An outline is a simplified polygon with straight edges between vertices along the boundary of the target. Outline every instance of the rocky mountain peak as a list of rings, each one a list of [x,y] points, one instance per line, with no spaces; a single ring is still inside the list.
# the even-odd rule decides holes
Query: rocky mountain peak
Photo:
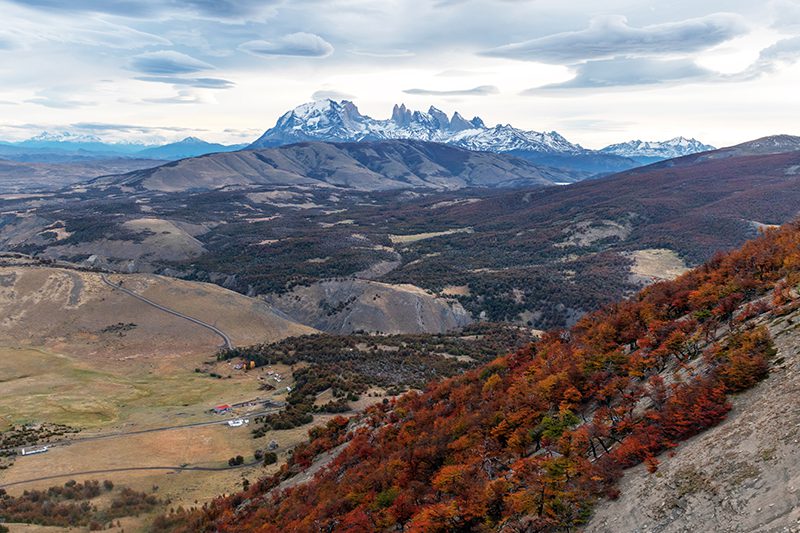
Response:
[[[456,111],[450,120],[450,131],[457,132],[469,129],[473,129],[477,126],[473,123],[468,121],[461,116],[460,113]],[[477,120],[481,120],[479,119],[476,117]],[[482,120],[481,123],[482,126]]]
[[[468,121],[459,112],[454,112],[451,119],[443,110],[431,105],[426,112],[409,109],[404,103],[394,105],[389,119],[381,120],[362,115],[352,101],[324,99],[301,105],[281,116],[276,125],[249,147],[258,148],[311,140],[348,142],[396,139],[406,139],[439,142],[473,150],[496,152],[521,151],[551,153],[576,153],[584,150],[579,146],[571,143],[555,132],[548,133],[520,130],[510,125],[488,128],[480,117]]]

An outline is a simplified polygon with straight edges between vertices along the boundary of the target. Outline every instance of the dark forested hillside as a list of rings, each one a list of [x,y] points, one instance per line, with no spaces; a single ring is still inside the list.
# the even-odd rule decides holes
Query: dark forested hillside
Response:
[[[26,198],[13,200],[0,228],[0,247],[79,262],[95,255],[96,263],[120,270],[146,270],[194,280],[214,282],[243,293],[281,295],[300,287],[331,279],[358,278],[392,284],[407,283],[456,300],[476,319],[510,321],[542,329],[572,325],[582,314],[635,292],[644,283],[666,275],[660,264],[641,275],[635,268],[641,254],[662,253],[682,267],[696,265],[755,236],[759,227],[784,223],[797,215],[800,204],[800,151],[772,154],[730,152],[726,149],[660,163],[609,177],[566,186],[507,189],[470,188],[453,191],[359,191],[343,187],[262,187],[162,194],[145,190],[134,192],[117,188],[77,190],[57,200]],[[387,162],[396,147],[379,156],[364,147],[339,145],[335,152]],[[451,147],[438,147],[419,160],[448,161],[465,153]],[[345,305],[331,323],[341,323],[349,312]],[[316,164],[311,148],[294,147],[296,157],[302,150]],[[169,233],[159,230],[166,220]],[[181,256],[187,245],[191,255]],[[330,308],[308,312],[328,313]]]
[[[477,152],[430,142],[393,140],[367,143],[340,143],[306,142],[275,148],[209,154],[173,162],[154,168],[117,176],[103,177],[95,182],[96,186],[124,185],[155,191],[175,192],[219,189],[223,187],[289,186],[342,187],[355,190],[393,190],[417,188],[448,190],[470,187],[550,186],[556,181],[572,181],[571,173],[535,164],[509,155]]]
[[[311,433],[311,442],[296,449],[291,461],[275,475],[252,485],[248,492],[220,499],[202,510],[162,516],[155,527],[183,531],[366,531],[402,529],[408,531],[568,531],[586,521],[597,498],[616,498],[616,483],[625,468],[644,461],[651,472],[658,470],[657,454],[723,420],[731,407],[727,396],[752,386],[766,376],[775,350],[762,318],[784,315],[800,307],[800,224],[793,223],[745,244],[741,249],[717,257],[674,281],[655,284],[632,299],[606,307],[581,319],[572,329],[551,331],[533,345],[460,376],[430,385],[426,391],[375,407],[358,420],[337,419]],[[286,488],[280,484],[311,464],[316,455],[336,448],[338,455],[308,483]]]

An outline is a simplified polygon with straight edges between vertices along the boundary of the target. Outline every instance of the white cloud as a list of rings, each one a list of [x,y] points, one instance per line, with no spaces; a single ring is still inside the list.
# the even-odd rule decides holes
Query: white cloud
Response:
[[[49,12],[56,11],[79,13],[100,13],[117,16],[135,18],[154,18],[170,14],[192,15],[227,20],[233,20],[256,17],[270,10],[280,0],[172,0],[168,1],[158,0],[72,0],[68,2],[60,0],[8,0],[12,3]]]
[[[162,97],[144,98],[143,101],[147,103],[164,104],[197,104],[205,102],[205,100],[193,92],[188,90],[179,90],[174,96]]]
[[[669,60],[645,58],[617,58],[606,60],[589,61],[575,67],[575,76],[572,80],[524,91],[523,95],[535,95],[545,90],[564,89],[600,88],[657,84],[681,81],[681,82],[705,80],[718,76],[712,72],[699,66],[689,59],[673,59]]]
[[[772,0],[769,4],[769,8],[772,18],[772,23],[773,27],[781,29],[795,29],[800,28],[800,1],[796,0]]]
[[[212,65],[182,53],[175,51],[162,50],[162,51],[149,52],[138,55],[133,58],[130,63],[131,69],[142,73],[156,75],[166,75],[185,74],[214,69]]]
[[[233,82],[225,79],[215,78],[186,78],[171,76],[141,76],[134,79],[141,81],[170,84],[178,86],[189,86],[197,88],[212,89],[228,89],[236,86]]]
[[[0,51],[7,50],[11,50],[17,47],[16,41],[9,36],[3,33],[0,33]]]
[[[0,40],[1,101],[18,103],[4,106],[1,133],[12,123],[68,124],[86,121],[131,122],[209,130],[203,137],[227,143],[225,130],[264,130],[283,112],[310,97],[352,98],[354,93],[363,112],[386,117],[395,102],[425,109],[457,99],[469,103],[464,113],[535,130],[556,129],[583,144],[602,146],[630,137],[695,136],[716,145],[795,127],[790,120],[800,80],[800,63],[793,65],[793,42],[777,43],[800,34],[800,0],[676,0],[672,2],[569,0],[453,0],[444,2],[339,0],[0,0],[3,18]],[[533,43],[534,50],[511,50],[526,62],[508,60],[507,55],[481,55],[509,43]],[[502,97],[453,96],[452,93],[489,85],[502,88]],[[612,131],[601,119],[610,117],[625,123],[626,132]],[[581,42],[580,35],[605,21],[605,30]],[[183,54],[182,58],[149,56],[158,50]],[[242,54],[241,43],[267,42]],[[145,134],[132,131],[113,134],[135,138]],[[569,121],[575,117],[592,117],[592,122]],[[55,83],[62,89],[38,94]],[[625,15],[626,20],[607,18],[609,14]]]
[[[381,58],[402,58],[413,57],[417,54],[408,50],[402,49],[372,50],[356,49],[358,48],[347,51],[351,54],[359,56]]]
[[[499,90],[496,86],[488,85],[485,85],[467,89],[436,90],[416,88],[403,90],[404,93],[414,95],[441,96],[484,96],[498,94]]]
[[[312,95],[312,100],[324,100],[328,99],[335,100],[352,100],[356,97],[350,94],[334,90],[323,89],[315,91]]]
[[[757,60],[746,70],[741,74],[732,76],[733,79],[749,79],[763,75],[773,73],[781,69],[781,67],[791,65],[800,61],[800,36],[783,39],[766,48],[761,51]]]
[[[693,52],[706,49],[747,32],[747,26],[742,16],[734,14],[719,13],[704,17],[647,26],[637,28],[629,25],[626,17],[619,15],[598,17],[592,20],[588,28],[581,30],[554,34],[526,41],[505,45],[481,52],[486,56],[561,64],[574,63],[592,59],[606,59],[621,56],[649,56]]]
[[[331,55],[335,48],[320,36],[311,33],[299,32],[283,36],[270,41],[260,40],[249,41],[240,45],[239,49],[258,56],[292,56],[322,58]]]
[[[154,34],[137,30],[131,27],[112,23],[99,19],[92,19],[87,21],[81,20],[76,24],[71,26],[63,25],[50,29],[46,32],[41,33],[37,36],[58,42],[66,42],[94,46],[108,47],[122,49],[135,49],[150,46],[169,46],[173,44],[167,39]]]

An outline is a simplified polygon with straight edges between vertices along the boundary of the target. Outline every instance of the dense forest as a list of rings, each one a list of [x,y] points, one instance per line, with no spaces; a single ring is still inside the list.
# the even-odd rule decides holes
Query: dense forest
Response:
[[[393,402],[377,405],[357,420],[336,419],[310,432],[310,442],[297,448],[289,462],[276,474],[251,485],[248,491],[219,499],[202,509],[161,516],[154,525],[156,529],[183,531],[492,531],[569,531],[587,521],[596,499],[617,497],[616,483],[626,467],[644,462],[652,473],[658,470],[659,454],[724,419],[731,407],[728,396],[752,386],[767,375],[774,349],[763,317],[783,315],[800,308],[800,223],[770,231],[733,252],[720,255],[674,281],[654,284],[632,299],[613,304],[584,317],[570,330],[553,330],[533,344],[462,375],[430,384],[423,393],[410,393]],[[279,484],[311,464],[315,457],[330,449],[335,457],[311,482],[284,489]]]

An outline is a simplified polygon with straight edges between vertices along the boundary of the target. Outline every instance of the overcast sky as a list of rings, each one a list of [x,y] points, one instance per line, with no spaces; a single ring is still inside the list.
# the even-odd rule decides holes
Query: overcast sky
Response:
[[[800,133],[800,0],[602,0],[190,0],[0,0],[0,140],[20,140],[46,130],[91,133],[108,140],[171,141],[190,135],[221,142],[242,142],[254,139],[288,109],[317,97],[348,98],[373,118],[387,118],[395,102],[420,110],[433,105],[451,113],[482,117],[487,124],[505,123],[539,131],[557,130],[572,141],[593,148],[628,139],[659,140],[682,135],[720,146],[775,133]]]

